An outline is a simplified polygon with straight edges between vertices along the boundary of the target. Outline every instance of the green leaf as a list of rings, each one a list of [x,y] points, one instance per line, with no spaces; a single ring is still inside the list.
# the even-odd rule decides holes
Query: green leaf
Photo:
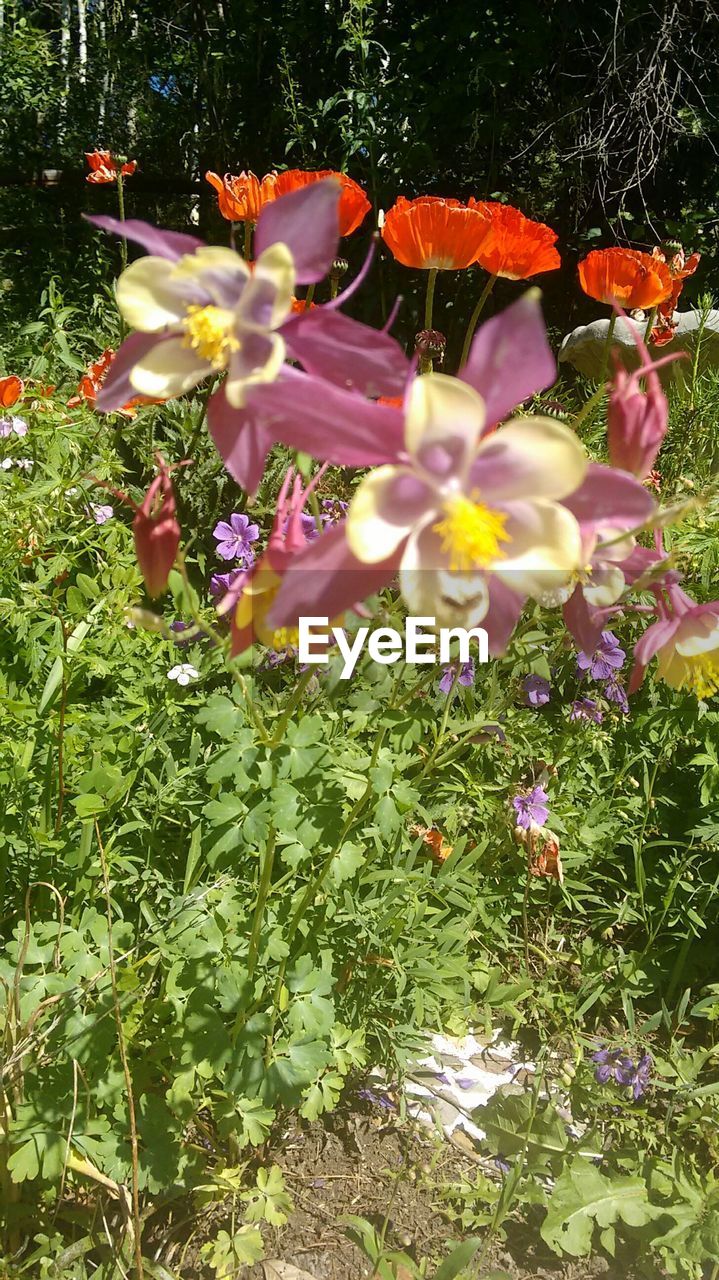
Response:
[[[433,1280],[454,1280],[458,1275],[474,1258],[481,1244],[480,1239],[469,1239],[464,1241],[454,1249],[452,1253],[440,1266],[434,1275]]]
[[[649,1203],[645,1181],[640,1177],[615,1176],[607,1177],[592,1163],[579,1155],[564,1170],[554,1186],[549,1202],[546,1217],[541,1228],[542,1239],[558,1254],[566,1253],[576,1257],[588,1255],[591,1249],[594,1224],[605,1230],[620,1221],[632,1227],[642,1227],[663,1211]]]

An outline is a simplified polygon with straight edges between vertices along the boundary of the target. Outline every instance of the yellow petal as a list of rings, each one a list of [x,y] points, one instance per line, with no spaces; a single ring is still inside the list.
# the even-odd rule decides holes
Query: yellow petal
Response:
[[[378,563],[393,553],[415,525],[432,510],[433,494],[410,467],[386,465],[378,467],[363,479],[350,504],[346,524],[346,536],[351,551],[362,563]]]
[[[583,560],[580,528],[574,516],[565,508],[553,503],[541,501],[526,503],[529,519],[510,523],[508,527],[511,540],[503,545],[504,556],[491,567],[505,583],[519,594],[525,593],[536,597],[561,586],[582,567]]]
[[[277,333],[268,333],[266,337],[270,345],[270,354],[263,364],[253,368],[248,372],[241,372],[242,349],[237,359],[231,361],[228,375],[225,385],[225,393],[228,403],[237,409],[245,405],[247,391],[254,385],[271,382],[276,379],[284,363],[286,352],[285,340]]]
[[[138,393],[155,398],[168,398],[180,395],[192,388],[212,371],[212,365],[198,357],[197,352],[187,346],[182,336],[158,342],[151,350],[144,354],[130,372],[130,382]]]
[[[427,374],[415,379],[410,389],[405,420],[405,441],[408,452],[416,458],[438,444],[446,453],[448,466],[445,474],[464,474],[473,458],[485,422],[485,411],[482,399],[471,387],[455,378],[440,374]],[[436,469],[437,461],[436,457],[431,468],[438,478],[443,478]]]
[[[178,323],[185,312],[186,304],[179,287],[173,283],[175,264],[165,259],[149,255],[141,258],[130,264],[118,279],[116,293],[118,306],[123,317],[129,326],[143,332],[155,332]]]

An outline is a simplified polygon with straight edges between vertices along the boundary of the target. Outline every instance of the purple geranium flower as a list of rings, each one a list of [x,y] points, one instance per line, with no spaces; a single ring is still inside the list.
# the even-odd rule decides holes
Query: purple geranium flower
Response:
[[[595,1077],[598,1083],[604,1084],[612,1080],[620,1084],[628,1084],[627,1074],[634,1070],[634,1065],[631,1059],[620,1049],[612,1049],[604,1048],[592,1054],[592,1061],[596,1064]]]
[[[570,721],[584,720],[588,721],[592,721],[599,724],[603,722],[603,713],[599,708],[595,700],[587,697],[581,697],[572,702],[569,717]]]
[[[113,518],[114,514],[113,506],[106,504],[97,504],[91,503],[87,509],[87,514],[91,516],[98,525],[101,525]]]
[[[0,419],[0,438],[5,438],[13,434],[19,437],[23,437],[27,434],[28,428],[26,421],[21,417],[14,415],[8,415]]]
[[[259,527],[251,522],[245,513],[233,513],[230,517],[229,523],[221,520],[213,531],[213,536],[218,542],[217,553],[222,559],[229,560],[238,559],[248,566],[255,562],[251,544],[259,538]]]
[[[622,1081],[626,1085],[631,1086],[634,1100],[637,1101],[642,1097],[648,1086],[652,1067],[652,1060],[649,1054],[645,1053],[639,1060],[635,1068],[634,1063],[630,1063]]]
[[[615,679],[607,681],[603,691],[606,698],[610,701],[618,705],[623,714],[629,714],[629,705],[625,685],[616,677]]]
[[[209,589],[212,596],[216,598],[224,595],[241,575],[246,571],[242,568],[236,568],[224,574],[213,574],[210,580]]]
[[[611,631],[603,631],[596,649],[592,655],[581,651],[577,658],[577,666],[580,672],[588,672],[592,679],[599,680],[609,680],[623,666],[627,653],[622,649],[616,636]]]
[[[538,785],[527,793],[515,796],[512,801],[516,817],[516,825],[524,830],[528,830],[532,824],[542,827],[546,822],[549,811],[547,802],[549,796],[542,786]]]
[[[534,707],[538,707],[550,701],[551,684],[547,679],[536,674],[531,673],[524,678],[522,685],[525,704]]]
[[[457,663],[452,663],[444,669],[438,688],[441,693],[447,694],[451,691],[457,669]],[[467,662],[462,664],[457,681],[457,684],[467,687],[473,686],[475,678],[475,672],[474,663],[471,659]]]
[[[325,526],[336,524],[343,520],[347,513],[349,504],[345,501],[334,498],[323,499],[321,503],[322,511],[322,520]]]

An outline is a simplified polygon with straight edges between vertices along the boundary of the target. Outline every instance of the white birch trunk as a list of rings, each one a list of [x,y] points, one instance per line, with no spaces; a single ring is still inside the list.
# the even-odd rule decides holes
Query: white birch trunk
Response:
[[[87,76],[87,33],[86,10],[86,0],[77,0],[78,24],[78,47],[79,77],[80,81],[84,86]]]

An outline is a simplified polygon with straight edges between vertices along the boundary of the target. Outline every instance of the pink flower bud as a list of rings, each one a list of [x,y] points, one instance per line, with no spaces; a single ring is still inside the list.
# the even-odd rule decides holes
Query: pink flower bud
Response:
[[[629,374],[615,357],[615,373],[608,406],[608,445],[611,464],[642,479],[650,474],[668,427],[668,402],[656,373],[659,367],[678,357],[678,352],[653,363],[637,331],[635,340],[641,359],[640,368]],[[641,378],[646,378],[646,391],[641,390],[640,383]]]
[[[158,458],[159,474],[152,482],[142,503],[137,509],[133,523],[133,533],[137,558],[145,583],[147,591],[151,598],[159,596],[166,589],[169,575],[175,561],[181,538],[181,530],[177,519],[175,497],[168,468],[163,459]]]

